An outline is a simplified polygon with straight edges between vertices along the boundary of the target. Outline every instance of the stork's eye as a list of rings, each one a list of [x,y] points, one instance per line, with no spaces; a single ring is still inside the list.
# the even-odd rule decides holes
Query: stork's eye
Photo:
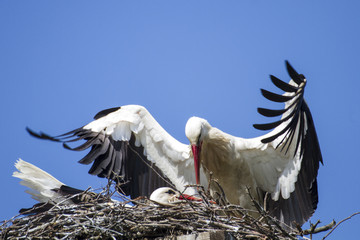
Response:
[[[166,193],[172,195],[176,194],[175,191],[171,190],[169,190],[164,193]]]

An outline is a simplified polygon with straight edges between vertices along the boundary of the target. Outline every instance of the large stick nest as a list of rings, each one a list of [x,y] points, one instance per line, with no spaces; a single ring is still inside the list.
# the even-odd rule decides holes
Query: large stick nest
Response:
[[[69,205],[65,200],[60,203],[51,203],[51,207],[47,211],[42,210],[45,204],[37,204],[28,212],[41,212],[30,215],[19,215],[7,221],[2,221],[0,238],[7,239],[49,238],[54,239],[96,239],[100,238],[111,239],[121,239],[152,238],[163,237],[168,238],[181,235],[206,232],[223,231],[238,239],[294,239],[301,233],[297,230],[291,231],[285,231],[273,218],[259,207],[259,218],[252,217],[247,210],[235,205],[228,205],[222,206],[210,203],[209,197],[203,196],[204,202],[198,203],[188,201],[172,205],[160,205],[143,198],[125,202],[103,201],[113,195],[107,189],[102,193],[97,195],[98,197],[76,204]],[[128,203],[133,203],[135,206],[129,207]]]

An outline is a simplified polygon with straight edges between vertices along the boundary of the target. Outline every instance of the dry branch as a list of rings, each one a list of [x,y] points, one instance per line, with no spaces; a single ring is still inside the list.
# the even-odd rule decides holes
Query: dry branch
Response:
[[[350,219],[354,216],[360,214],[360,212],[355,212],[357,213],[354,213],[348,217],[342,220],[335,225],[335,221],[333,221],[333,222],[335,226],[332,227],[331,231],[330,231],[321,239],[323,240],[331,234],[339,225],[345,221],[349,220]]]

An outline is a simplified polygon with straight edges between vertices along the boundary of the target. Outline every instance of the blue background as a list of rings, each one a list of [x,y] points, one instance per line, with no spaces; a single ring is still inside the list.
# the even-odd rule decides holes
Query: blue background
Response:
[[[28,207],[35,203],[18,183],[18,179],[11,177],[16,159],[20,157],[42,168],[70,186],[85,189],[91,186],[95,188],[107,185],[104,180],[87,174],[89,167],[76,163],[86,153],[76,153],[63,149],[60,144],[34,139],[25,132],[26,126],[55,135],[83,126],[100,110],[127,104],[137,104],[145,106],[168,132],[183,143],[188,143],[184,133],[184,127],[188,118],[195,115],[205,118],[213,125],[230,134],[243,137],[256,137],[264,133],[253,128],[252,123],[262,123],[270,121],[256,113],[256,107],[282,108],[268,101],[261,96],[259,89],[276,90],[268,76],[272,74],[288,82],[284,61],[288,59],[298,72],[303,73],[308,80],[305,96],[313,115],[324,159],[318,175],[320,201],[316,212],[310,221],[315,222],[319,219],[326,225],[334,219],[338,221],[359,210],[360,185],[359,134],[360,96],[359,92],[360,44],[360,5],[358,1],[121,1],[2,1],[0,3],[0,61],[1,151],[0,184],[2,195],[0,199],[0,220],[9,219],[22,207]],[[342,225],[327,239],[350,239],[359,233],[360,216],[356,216]],[[319,234],[315,239],[321,238],[324,234]]]

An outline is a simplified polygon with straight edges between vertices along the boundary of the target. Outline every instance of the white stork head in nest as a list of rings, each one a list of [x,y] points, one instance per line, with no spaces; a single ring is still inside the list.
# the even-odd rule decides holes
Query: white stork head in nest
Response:
[[[156,189],[150,196],[150,200],[160,204],[171,204],[179,202],[180,193],[169,187],[163,187]]]

